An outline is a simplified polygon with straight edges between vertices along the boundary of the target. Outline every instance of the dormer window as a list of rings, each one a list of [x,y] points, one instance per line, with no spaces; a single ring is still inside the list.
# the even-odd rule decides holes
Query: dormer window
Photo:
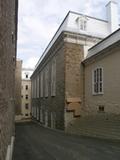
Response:
[[[25,74],[25,78],[28,79],[29,77],[29,73],[27,71]]]
[[[26,78],[28,78],[28,74],[26,74]]]
[[[85,31],[87,30],[87,21],[88,19],[84,16],[80,16],[82,17],[78,17],[76,20],[77,24],[79,29]]]
[[[87,22],[85,20],[81,20],[80,23],[80,29],[82,30],[86,30],[86,26]]]

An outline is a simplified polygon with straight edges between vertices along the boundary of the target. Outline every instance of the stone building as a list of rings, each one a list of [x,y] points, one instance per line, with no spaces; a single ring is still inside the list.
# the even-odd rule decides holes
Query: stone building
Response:
[[[5,158],[8,159],[11,154],[14,137],[14,109],[15,97],[14,93],[15,79],[15,75],[16,57],[16,53],[17,33],[17,23],[18,5],[18,1],[16,0],[0,0],[0,160],[5,160]]]
[[[27,68],[23,68],[22,71],[22,77],[21,92],[21,107],[22,119],[32,118],[31,117],[31,82],[30,78],[33,72],[33,69]]]
[[[21,92],[22,78],[22,60],[17,59],[16,63],[15,78],[15,113],[16,117],[21,115]]]
[[[83,78],[83,72],[81,66],[80,68],[80,63],[86,58],[88,49],[90,48],[114,31],[119,27],[118,23],[117,6],[116,2],[111,1],[106,5],[107,13],[107,20],[103,20],[73,12],[69,12],[60,26],[53,38],[48,45],[41,57],[31,78],[32,82],[32,116],[41,123],[48,127],[60,129],[65,129],[70,122],[82,114],[82,108],[84,104],[84,98]]]

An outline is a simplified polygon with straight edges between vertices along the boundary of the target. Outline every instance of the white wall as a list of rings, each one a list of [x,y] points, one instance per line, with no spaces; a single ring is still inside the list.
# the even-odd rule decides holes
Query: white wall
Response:
[[[29,80],[30,80],[30,78],[33,72],[33,70],[29,69],[22,69],[22,79],[26,80],[24,79]],[[26,74],[28,74],[28,78],[26,78]]]
[[[79,29],[77,24],[76,19],[81,16],[81,15],[70,12],[68,19],[67,25],[64,30],[69,31],[75,32],[88,35],[94,36],[102,38],[106,37],[109,33],[110,35],[108,28],[107,21],[104,21],[89,17],[87,17],[88,21],[87,19],[87,30],[85,31],[83,31]]]

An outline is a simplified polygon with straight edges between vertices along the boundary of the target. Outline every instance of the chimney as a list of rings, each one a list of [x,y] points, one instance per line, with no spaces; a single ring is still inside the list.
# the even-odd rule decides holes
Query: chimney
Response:
[[[115,0],[111,0],[106,6],[107,14],[108,26],[110,33],[111,33],[118,29],[119,28],[118,15],[118,5],[116,1]]]

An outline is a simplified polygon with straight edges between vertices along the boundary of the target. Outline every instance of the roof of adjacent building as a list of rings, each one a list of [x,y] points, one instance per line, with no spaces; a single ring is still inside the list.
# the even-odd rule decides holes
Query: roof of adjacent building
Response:
[[[63,31],[68,31],[74,33],[85,34],[83,35],[89,36],[101,38],[103,38],[110,34],[108,30],[108,24],[107,26],[108,21],[93,17],[89,16],[79,13],[71,11],[68,12],[68,13],[61,24],[53,37],[44,51],[37,64],[35,68],[35,71],[39,65],[51,47],[59,36]],[[76,23],[76,19],[81,16],[84,16],[88,18],[88,27],[87,31],[83,31],[79,29],[78,28],[77,24]],[[97,25],[96,26],[96,27],[93,26]]]
[[[88,62],[90,60],[95,57],[100,55],[101,54],[102,54],[101,50],[102,51],[109,47],[114,45],[115,44],[120,41],[120,28],[108,36],[98,43],[92,47],[88,50],[88,54],[86,58],[83,62],[84,63]]]

